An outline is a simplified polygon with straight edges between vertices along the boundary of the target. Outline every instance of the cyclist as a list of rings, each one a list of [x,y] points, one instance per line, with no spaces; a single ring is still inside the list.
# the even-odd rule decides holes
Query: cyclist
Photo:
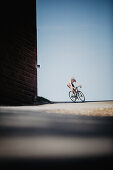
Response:
[[[82,86],[80,85],[76,82],[76,80],[73,76],[68,83],[67,86],[71,89],[72,93],[74,90],[76,93],[76,89],[73,83],[75,82],[77,86],[81,86],[80,87]]]

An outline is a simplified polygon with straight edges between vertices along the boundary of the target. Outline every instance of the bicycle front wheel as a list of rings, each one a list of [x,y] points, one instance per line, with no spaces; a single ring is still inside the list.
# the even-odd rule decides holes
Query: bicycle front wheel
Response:
[[[80,91],[78,91],[78,97],[83,103],[85,101],[85,97],[83,93]]]
[[[77,97],[74,95],[76,94],[71,91],[69,93],[69,95],[70,99],[74,102],[76,102]]]

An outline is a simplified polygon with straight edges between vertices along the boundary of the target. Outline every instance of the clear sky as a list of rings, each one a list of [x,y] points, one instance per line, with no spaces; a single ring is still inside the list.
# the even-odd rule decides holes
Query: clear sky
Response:
[[[82,90],[86,96],[86,100],[113,100],[113,0],[37,0],[37,47],[38,63],[41,67],[38,71],[38,95],[42,96],[54,101],[69,101],[68,93],[69,89],[66,84],[73,75],[76,79],[82,86]]]

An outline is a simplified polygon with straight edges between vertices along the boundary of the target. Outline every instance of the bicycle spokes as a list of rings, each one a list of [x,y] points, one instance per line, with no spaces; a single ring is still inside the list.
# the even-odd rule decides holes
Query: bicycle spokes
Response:
[[[70,99],[74,102],[76,102],[76,100],[81,100],[83,103],[85,101],[85,97],[83,93],[80,91],[75,92],[77,93],[70,91],[69,94]]]

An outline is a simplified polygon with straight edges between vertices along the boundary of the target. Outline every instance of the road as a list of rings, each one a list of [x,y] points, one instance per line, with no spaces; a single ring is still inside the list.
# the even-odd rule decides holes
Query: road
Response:
[[[88,168],[90,169],[99,167],[108,169],[108,167],[112,166],[113,154],[113,102],[88,102],[86,103],[60,103],[50,104],[38,106],[30,106],[0,107],[0,163],[3,168],[22,168],[27,169],[29,168],[34,169],[41,168],[64,169],[70,169],[72,166],[78,168]]]

